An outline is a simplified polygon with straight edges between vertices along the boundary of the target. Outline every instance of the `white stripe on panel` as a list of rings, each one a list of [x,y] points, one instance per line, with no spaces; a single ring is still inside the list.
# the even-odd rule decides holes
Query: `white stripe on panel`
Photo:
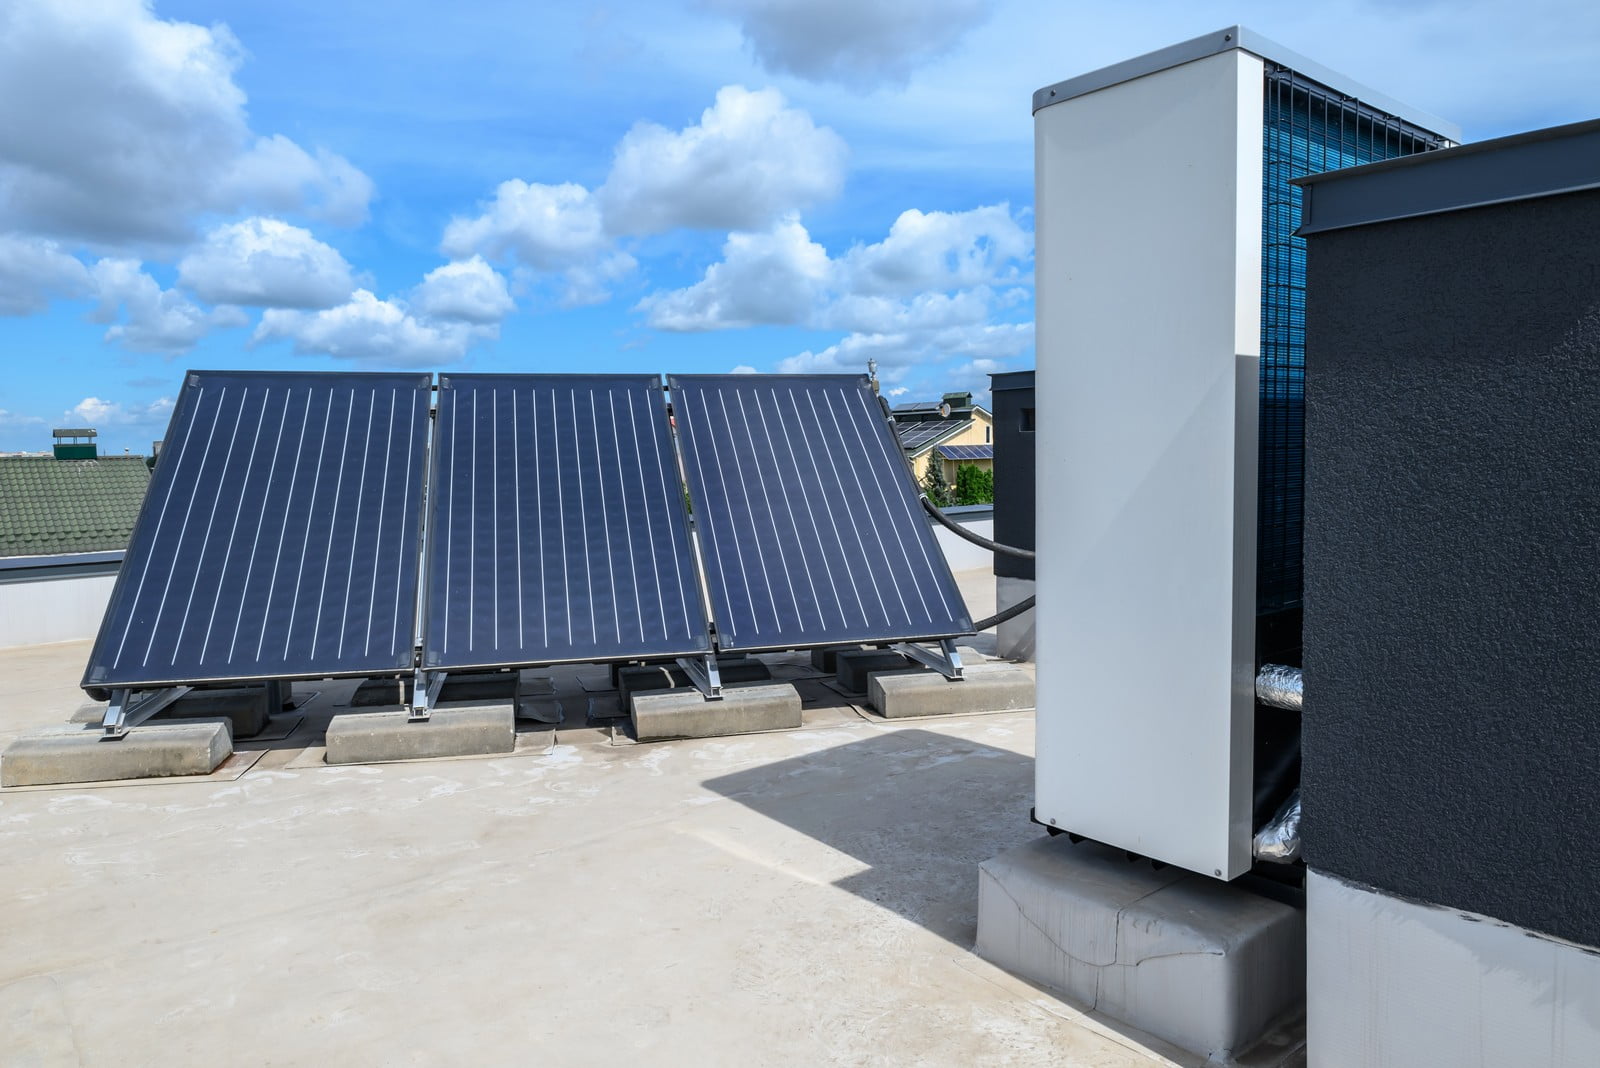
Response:
[[[368,392],[369,408],[364,443],[361,453],[361,473],[358,485],[358,494],[352,519],[351,543],[347,565],[347,577],[340,617],[340,633],[336,656],[342,660],[344,642],[349,623],[349,604],[351,588],[353,584],[353,569],[357,553],[358,535],[363,522],[362,505],[364,498],[364,489],[369,463],[373,423],[377,398],[376,389]],[[367,632],[370,637],[370,618]],[[381,533],[381,510],[379,534]],[[330,530],[330,547],[332,534]]]
[[[731,509],[725,507],[731,503],[731,499],[720,460],[720,451],[717,446],[717,436],[711,426],[711,416],[705,395],[705,389],[700,389],[699,394],[705,419],[704,432],[711,443],[715,463],[719,477],[719,484],[723,494],[724,511],[730,513],[729,517],[731,522]],[[738,537],[732,537],[746,594],[746,602],[752,624],[756,634],[760,633],[759,621],[756,617],[747,574],[742,555],[742,549]],[[714,518],[707,515],[707,528],[714,528],[716,524]],[[734,629],[732,625],[733,621],[730,614],[728,622],[730,631]],[[728,605],[731,614],[732,607],[730,598]],[[727,591],[724,579],[725,597]]]
[[[918,545],[929,575],[937,589],[946,612],[953,618],[960,616],[964,610],[964,605],[959,607],[951,602],[947,582],[941,580],[941,573],[932,562],[927,543],[932,540],[926,522],[916,502],[918,498],[906,493],[903,487],[895,494],[908,520],[912,539]],[[891,452],[884,433],[872,433],[886,462],[892,465],[903,463],[903,456],[898,456]],[[873,418],[871,402],[864,394],[860,394],[860,399],[868,414],[869,420]]]
[[[862,618],[863,625],[871,626],[854,572],[845,559],[846,548],[832,507],[825,505],[823,509],[834,532],[841,559],[841,567],[849,580]],[[813,403],[814,423],[808,423],[803,420],[798,421],[803,446],[811,458],[818,484],[823,480],[820,464],[816,457],[817,448],[811,440],[810,427],[818,421]],[[790,398],[795,410],[800,410],[792,389],[790,389]],[[829,558],[825,550],[824,557],[825,563]]]
[[[493,529],[492,546],[492,600],[494,621],[493,632],[493,648],[498,651],[500,622],[499,603],[500,578],[498,572],[500,559],[498,545],[499,524],[498,519],[498,504],[501,492],[498,474],[499,441],[498,434],[498,388],[491,388],[491,454],[492,464],[491,479],[492,525]]]
[[[453,531],[456,497],[456,458],[459,451],[459,390],[452,387],[450,394],[450,433],[449,437],[450,473],[447,482],[449,493],[448,503],[442,506],[445,513],[447,526],[445,556],[446,567],[443,595],[444,630],[441,653],[448,653],[451,617],[449,600],[452,588],[453,558]]]
[[[887,547],[879,529],[875,512],[867,498],[863,484],[859,476],[859,465],[847,463],[862,502],[862,510],[867,513],[871,527],[880,550],[879,559],[886,570],[889,563]],[[835,427],[837,439],[841,445],[846,444],[842,428],[831,393],[824,392],[824,397]],[[902,618],[909,620],[909,609],[900,590],[900,585],[897,581],[892,585],[902,611]],[[872,575],[875,586],[877,585],[876,574],[878,561],[873,561]],[[852,508],[852,520],[854,523],[854,512]],[[885,605],[885,615],[888,620],[887,610]],[[880,592],[880,604],[882,600]]]
[[[874,568],[868,560],[868,552],[865,541],[854,515],[854,509],[847,509],[846,514],[861,550],[860,561],[866,565],[867,576],[880,606],[886,623],[892,622],[879,588]],[[839,474],[837,464],[833,457],[831,448],[832,440],[824,433],[824,449],[842,496],[845,486],[842,478]],[[820,415],[817,411],[814,393],[808,393],[808,402],[812,408],[815,420],[820,428]],[[842,505],[842,500],[833,502]]]
[[[543,648],[549,648],[548,592],[545,579],[544,526],[544,511],[542,493],[542,480],[539,452],[537,401],[537,389],[530,389],[530,404],[534,453],[533,457],[536,480],[534,509],[538,535],[542,636]],[[558,508],[559,504],[559,485],[558,481]]]
[[[642,615],[642,603],[639,590],[639,578],[632,540],[630,510],[627,504],[619,437],[614,398],[614,391],[608,387],[608,405],[610,409],[613,432],[614,452],[616,461],[619,491],[619,501],[623,512],[631,578],[636,602],[636,618],[639,624],[640,642],[644,642],[644,623]],[[619,644],[621,639],[619,630]]]
[[[219,577],[199,657],[201,663],[205,661],[223,586],[228,567],[232,560],[232,551],[253,466],[267,409],[270,402],[270,388],[264,390],[258,422],[250,445],[243,479],[238,489],[235,514],[223,555],[223,575]],[[243,414],[243,405],[241,401],[241,418]]]
[[[149,638],[141,667],[147,666],[154,640],[158,632],[161,619],[173,576],[176,571],[194,501],[199,495],[200,480],[204,475],[205,465],[228,389],[224,387],[219,394],[216,411],[198,467],[194,485],[177,540],[171,553],[172,562],[154,620],[151,625]],[[152,553],[157,547],[152,543]]]
[[[797,486],[795,492],[799,495],[806,510],[816,538],[815,543],[819,548],[839,615],[841,625],[848,625],[843,603],[831,567],[831,554],[823,548],[820,530],[809,500],[809,492],[806,487]],[[775,413],[785,440],[791,463],[791,470],[799,471],[798,460],[775,388],[772,392]],[[822,617],[820,597],[817,601],[819,617],[826,627],[826,620]],[[805,541],[796,524],[797,541]],[[807,558],[802,552],[802,560]]]
[[[268,595],[261,619],[262,625],[258,638],[258,645],[255,658],[259,664],[263,652],[265,631],[273,597],[275,593],[282,550],[285,542],[289,516],[295,500],[294,493],[307,430],[310,422],[310,415],[314,392],[312,388],[308,387],[305,411],[302,416],[302,424],[283,512],[283,522],[280,529],[280,538],[276,549],[272,573],[268,585]]]
[[[516,392],[513,387],[510,398],[513,436],[513,505],[515,529],[517,592],[518,648],[525,648],[523,596],[522,541],[520,522],[523,507],[520,491],[520,474],[519,441]]]
[[[557,484],[559,535],[562,552],[563,597],[565,608],[567,638],[569,646],[574,644],[571,617],[571,592],[564,513],[564,499],[561,483],[561,467],[559,449],[559,417],[556,396],[556,391],[552,387],[551,398],[552,447],[554,457],[553,468],[556,474]]]
[[[820,599],[809,564],[809,560],[793,509],[790,494],[785,492],[785,487],[780,484],[779,489],[780,499],[785,505],[795,537],[795,541],[811,594],[813,607],[818,616],[819,624],[825,627],[826,622],[822,615]],[[755,390],[752,394],[753,404],[757,409],[767,442],[770,465],[762,465],[773,467],[775,476],[778,456],[759,392]],[[804,622],[798,614],[798,601],[796,597],[797,621],[803,630]],[[802,486],[794,485],[791,492],[799,493],[803,492]],[[791,596],[795,596],[791,579]],[[780,428],[783,422],[779,413]],[[789,470],[796,470],[792,463]],[[776,524],[776,514],[773,518]]]
[[[237,416],[231,419],[232,425],[228,448],[212,494],[211,508],[199,552],[194,561],[194,576],[191,582],[191,587],[180,622],[179,631],[173,642],[173,654],[168,666],[175,665],[183,640],[198,584],[219,504],[224,495],[228,472],[249,391],[247,386],[242,392]],[[224,556],[221,562],[224,576],[228,559]],[[221,579],[219,575],[218,584],[220,589]]]
[[[768,593],[768,608],[778,632],[782,632],[782,620],[777,610],[776,600],[772,588],[770,574],[765,558],[762,535],[765,530],[759,526],[754,515],[752,500],[748,492],[748,479],[744,472],[741,455],[745,450],[740,447],[734,438],[732,425],[723,390],[719,387],[716,392],[723,415],[727,438],[734,456],[739,485],[746,502],[746,513],[750,531],[754,538],[762,577]],[[757,618],[753,599],[749,606],[753,618]],[[759,634],[760,629],[758,624],[755,628]]]
[[[179,445],[173,479],[168,482],[166,495],[163,501],[154,533],[145,554],[140,580],[128,609],[128,620],[112,662],[113,666],[119,664],[123,649],[137,617],[137,605],[150,569],[155,559],[155,548],[158,544],[168,505],[171,500],[173,487],[177,485],[177,477],[187,453],[187,445],[195,423],[198,419],[205,391],[204,387],[199,387],[195,399],[195,412],[185,429],[183,440]]]
[[[790,594],[790,600],[795,608],[795,624],[803,628],[804,624],[800,619],[798,601],[794,588],[792,576],[782,538],[778,536],[776,512],[772,509],[767,488],[767,479],[771,463],[762,462],[762,458],[755,455],[756,447],[751,426],[740,390],[735,386],[733,390],[744,423],[756,472],[756,477],[767,509],[768,527],[776,544]],[[768,579],[769,598],[780,634],[782,630],[781,616],[772,597],[771,583]],[[769,440],[769,458],[771,457]]]
[[[476,567],[476,487],[479,456],[478,443],[478,390],[475,385],[472,390],[472,415],[471,444],[469,453],[471,468],[469,495],[469,554],[467,583],[469,596],[468,612],[466,622],[468,653],[474,650],[475,634],[477,620],[475,612],[475,594],[477,582]]]
[[[268,505],[283,435],[292,398],[292,387],[286,388],[283,412],[273,451],[273,457],[260,501],[257,528],[252,544],[246,573],[240,594],[240,602],[230,643],[227,662],[231,663],[236,649],[237,640],[244,616],[244,611],[265,518],[269,510]]]
[[[616,593],[615,574],[615,557],[612,547],[610,534],[608,510],[605,498],[604,471],[600,448],[601,435],[597,417],[594,391],[591,387],[589,392],[596,461],[596,482],[602,508],[602,527],[606,543],[606,556],[607,572],[609,577],[614,620],[614,633],[620,645],[620,615]]]
[[[333,406],[333,389],[330,387],[324,427],[322,433],[313,485],[308,504],[308,512],[299,567],[295,583],[290,617],[285,632],[285,641],[282,659],[287,660],[289,647],[292,640],[294,620],[297,613],[298,598],[303,577],[306,552],[308,547],[311,528],[317,516],[316,497],[320,482]]]
[[[597,643],[597,617],[593,597],[591,556],[587,536],[586,504],[583,494],[581,439],[581,433],[578,423],[578,409],[574,390],[569,390],[569,402],[572,412],[574,431],[574,469],[576,474],[578,499],[580,507],[580,535],[584,549],[587,597],[587,603],[591,620],[591,643]]]
[[[333,501],[328,511],[328,540],[325,549],[324,573],[320,585],[312,639],[307,651],[308,658],[314,659],[324,611],[327,579],[331,569],[332,555],[332,545],[336,528],[337,512],[342,491],[342,483],[347,464],[348,449],[356,390],[352,384],[347,410],[347,419],[343,434]]]
[[[381,555],[383,531],[385,522],[387,493],[393,449],[394,422],[397,411],[398,393],[397,388],[392,388],[386,440],[384,450],[384,466],[380,484],[380,500],[378,508],[378,521],[372,552],[372,566],[369,581],[369,610],[363,656],[370,656],[371,642],[375,619],[375,601],[377,568]]]
[[[882,505],[885,519],[894,534],[907,570],[907,576],[913,580],[912,585],[920,601],[925,618],[932,622],[932,613],[922,590],[923,583],[915,581],[915,568],[891,509],[887,494],[884,489],[877,465],[869,460],[868,465]],[[869,457],[869,451],[861,431],[860,419],[855,418],[850,406],[848,392],[841,390],[840,394],[844,402],[846,421],[851,423],[863,457]],[[865,396],[858,389],[857,396]],[[871,418],[870,407],[867,414]],[[897,590],[900,584],[896,582]],[[904,605],[903,594],[901,600]]]
[[[662,628],[664,641],[669,639],[664,603],[664,594],[660,571],[658,547],[654,536],[652,515],[653,509],[645,479],[644,461],[638,439],[637,421],[633,392],[627,393],[631,429],[641,492],[640,501],[646,520],[652,567],[658,599],[658,615]],[[641,611],[641,641],[643,638],[643,624]]]

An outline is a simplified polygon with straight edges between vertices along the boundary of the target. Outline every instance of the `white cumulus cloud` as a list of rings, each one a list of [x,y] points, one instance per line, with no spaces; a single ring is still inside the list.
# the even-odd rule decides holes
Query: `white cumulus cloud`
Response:
[[[1032,256],[1032,235],[1013,217],[1009,205],[1002,203],[960,212],[923,212],[912,208],[896,218],[883,242],[852,248],[843,261],[852,291],[868,294],[902,295],[937,288],[942,289],[1028,281],[1021,265]]]
[[[0,227],[115,249],[186,241],[198,216],[260,203],[278,210],[300,210],[351,221],[364,213],[372,184],[346,160],[327,152],[311,156],[283,137],[261,140],[249,127],[244,93],[233,80],[242,49],[227,28],[158,18],[145,0],[13,0],[0,6]]]
[[[0,234],[0,315],[17,316],[34,314],[45,310],[53,296],[85,296],[92,287],[89,271],[79,260],[63,250],[57,242],[13,234]]]
[[[123,427],[147,424],[163,424],[169,420],[174,403],[171,397],[161,397],[147,404],[125,404],[89,395],[63,414],[63,419],[72,425],[103,429],[110,427]]]
[[[240,309],[224,305],[209,309],[201,308],[173,289],[163,289],[153,277],[143,271],[138,260],[109,258],[98,261],[90,271],[99,306],[91,316],[96,322],[110,323],[104,339],[135,351],[174,355],[186,352],[213,330],[244,325],[247,318]]]
[[[786,214],[837,195],[842,185],[847,150],[842,138],[826,127],[817,127],[805,111],[789,107],[781,93],[772,89],[753,91],[734,85],[719,89],[713,106],[703,112],[700,123],[675,132],[651,123],[638,123],[619,143],[608,179],[598,193],[610,233],[638,235],[679,228],[755,230]]]
[[[750,47],[766,68],[817,81],[830,81],[864,89],[887,83],[904,84],[917,64],[950,50],[967,32],[985,20],[995,8],[994,0],[704,0],[706,7],[736,18]]]
[[[308,231],[276,219],[256,217],[214,228],[178,265],[178,283],[207,302],[266,307],[327,308],[342,303],[355,288],[350,266],[339,252],[316,238]]]
[[[513,310],[514,303],[504,278],[476,254],[471,259],[445,264],[429,272],[413,293],[411,303],[421,313],[435,318],[484,324],[500,322]]]
[[[278,339],[291,339],[295,354],[321,354],[362,363],[401,367],[426,367],[452,363],[462,358],[473,342],[497,336],[497,327],[417,316],[402,302],[393,299],[381,300],[368,290],[358,288],[346,304],[312,313],[274,308],[264,312],[251,341],[253,345]]]
[[[585,187],[572,183],[548,185],[513,179],[503,182],[478,216],[452,218],[445,231],[440,250],[456,259],[478,254],[499,261],[514,258],[526,266],[545,271],[559,270],[585,260],[607,249],[610,243],[604,231],[597,202]]]
[[[789,218],[766,233],[730,233],[724,248],[724,259],[708,267],[701,281],[684,289],[656,294],[639,303],[651,326],[664,330],[695,331],[743,327],[761,324],[793,324],[807,320],[829,280],[832,267],[824,247],[812,241],[798,219]]]

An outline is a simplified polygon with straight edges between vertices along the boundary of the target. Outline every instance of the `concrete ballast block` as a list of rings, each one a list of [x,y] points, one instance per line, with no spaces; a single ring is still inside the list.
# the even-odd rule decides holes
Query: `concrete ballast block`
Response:
[[[141,725],[119,738],[109,738],[99,732],[75,727],[55,728],[17,739],[0,756],[0,784],[8,787],[209,774],[232,753],[232,739],[227,721],[215,721]]]
[[[623,701],[627,701],[634,692],[682,688],[692,685],[688,676],[680,667],[650,664],[622,667],[617,674],[617,685]],[[724,686],[769,681],[772,677],[770,669],[763,661],[752,659],[718,659],[719,676]]]
[[[1060,991],[1072,1000],[1214,1060],[1226,1060],[1247,1049],[1278,1019],[1305,1001],[1305,919],[1302,911],[1223,882],[1170,867],[1159,870],[1109,847],[1061,838],[1038,838],[979,865],[978,955],[1034,983]]]
[[[267,726],[271,715],[281,709],[281,691],[275,686],[251,686],[193,690],[160,712],[156,719],[164,721],[177,721],[201,718],[224,718],[229,721],[233,738],[246,738],[262,732]]]
[[[839,653],[847,651],[860,651],[860,645],[813,648],[810,652],[810,662],[813,668],[827,674],[835,674],[837,670],[837,658]]]
[[[707,700],[697,689],[636,693],[631,699],[631,712],[637,738],[641,741],[674,738],[703,738],[799,727],[801,723],[801,699],[794,686],[786,683],[773,683],[726,687],[721,700]]]
[[[909,658],[893,651],[873,649],[840,651],[836,658],[836,681],[840,688],[852,693],[866,693],[868,689],[868,678],[873,673],[887,671],[901,671],[917,666]]]
[[[341,714],[332,719],[326,731],[326,762],[330,764],[372,763],[428,758],[441,758],[513,752],[515,741],[515,717],[512,703],[435,709],[427,721],[410,721],[405,711]]]
[[[1027,709],[1035,706],[1035,680],[1024,670],[1000,664],[980,664],[965,668],[962,680],[950,680],[940,673],[929,671],[871,674],[869,682],[869,704],[885,718],[901,718]]]

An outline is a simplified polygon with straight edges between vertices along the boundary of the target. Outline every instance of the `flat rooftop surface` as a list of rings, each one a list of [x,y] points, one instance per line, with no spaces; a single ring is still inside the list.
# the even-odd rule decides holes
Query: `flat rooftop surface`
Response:
[[[341,767],[321,764],[320,731],[354,689],[350,682],[296,684],[308,701],[292,734],[273,741],[240,741],[234,759],[204,780],[0,791],[0,1047],[8,1064],[222,1063],[871,1064],[1143,1065],[1200,1062],[1018,980],[974,956],[978,862],[1040,833],[1027,819],[1032,790],[1033,714],[1020,712],[886,724],[842,702],[812,711],[800,731],[641,745],[584,724],[529,730],[511,756]],[[0,652],[0,746],[31,728],[61,724],[83,700],[75,685],[90,648],[87,641]],[[597,669],[553,680],[558,696],[592,688]]]

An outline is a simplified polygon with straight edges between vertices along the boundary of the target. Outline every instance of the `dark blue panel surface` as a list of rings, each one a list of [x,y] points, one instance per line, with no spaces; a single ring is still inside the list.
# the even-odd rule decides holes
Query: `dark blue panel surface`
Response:
[[[384,673],[409,669],[413,660],[423,461],[426,447],[430,376],[414,374],[191,372],[186,379],[85,676],[84,686],[127,687],[229,680]]]
[[[652,376],[454,375],[442,377],[432,465],[424,665],[446,669],[682,655],[710,651],[703,597],[689,544],[687,518],[659,379]]]
[[[942,638],[971,633],[971,620],[923,512],[896,440],[865,377],[728,375],[671,377],[672,396],[720,644],[729,649],[777,649],[846,642]]]

